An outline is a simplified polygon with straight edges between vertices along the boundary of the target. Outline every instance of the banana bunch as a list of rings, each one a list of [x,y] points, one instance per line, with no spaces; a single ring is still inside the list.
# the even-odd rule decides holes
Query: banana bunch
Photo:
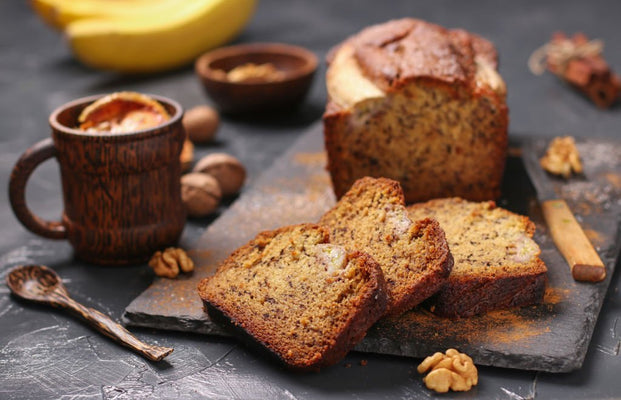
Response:
[[[158,72],[182,66],[190,63],[203,52],[224,44],[233,39],[249,21],[254,11],[257,0],[31,0],[32,8],[49,25],[64,32],[74,54],[81,62],[92,67],[128,73]]]

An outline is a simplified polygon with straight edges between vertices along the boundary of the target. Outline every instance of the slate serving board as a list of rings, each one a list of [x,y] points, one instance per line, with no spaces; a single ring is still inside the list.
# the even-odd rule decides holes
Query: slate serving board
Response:
[[[397,318],[384,319],[371,328],[355,350],[420,358],[453,346],[470,355],[478,365],[482,365],[554,372],[567,372],[581,367],[620,250],[621,178],[621,147],[615,143],[591,140],[579,142],[578,146],[584,160],[585,175],[568,181],[555,180],[555,189],[569,204],[605,263],[608,275],[605,281],[595,284],[574,282],[568,266],[548,235],[532,188],[519,157],[509,157],[503,183],[503,195],[497,204],[515,212],[528,215],[537,225],[535,238],[542,250],[542,258],[548,267],[549,282],[543,304],[519,309],[493,312],[486,315],[465,319],[453,320],[436,317],[422,308],[413,310]],[[302,222],[315,222],[335,201],[325,167],[321,126],[316,124],[249,189],[220,217],[212,224],[189,252],[198,266],[193,275],[174,280],[158,279],[126,308],[122,321],[128,325],[220,335],[226,335],[225,331],[208,319],[196,291],[197,282],[215,271],[218,263],[235,249],[255,236],[259,231]],[[546,141],[535,142],[537,157],[544,152]]]

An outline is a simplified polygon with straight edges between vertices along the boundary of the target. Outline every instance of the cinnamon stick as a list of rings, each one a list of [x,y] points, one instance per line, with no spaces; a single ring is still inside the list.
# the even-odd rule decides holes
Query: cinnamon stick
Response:
[[[534,53],[529,63],[534,73],[537,69],[537,58],[544,57],[545,66],[548,70],[567,82],[594,102],[598,107],[607,108],[615,103],[621,93],[621,80],[611,69],[602,56],[603,44],[600,40],[590,40],[582,33],[577,33],[572,37],[568,37],[562,32],[557,32],[552,37],[549,43]]]

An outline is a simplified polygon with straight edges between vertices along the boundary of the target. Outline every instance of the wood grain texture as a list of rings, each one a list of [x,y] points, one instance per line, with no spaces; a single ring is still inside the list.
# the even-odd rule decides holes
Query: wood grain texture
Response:
[[[71,310],[97,330],[107,336],[119,343],[131,349],[137,353],[152,361],[160,361],[173,352],[173,349],[159,346],[149,345],[139,340],[121,325],[115,322],[109,317],[94,309],[82,305],[68,296],[62,299],[64,302],[63,306]]]
[[[234,114],[255,114],[265,112],[288,111],[298,106],[306,96],[312,82],[318,63],[317,57],[310,51],[304,48],[280,43],[256,43],[237,45],[216,49],[204,54],[195,61],[195,71],[207,94],[222,112]],[[284,74],[283,78],[275,81],[253,81],[235,82],[221,77],[216,71],[229,71],[246,63],[263,64],[268,63]]]
[[[77,118],[82,109],[99,96],[76,100],[59,108],[50,117],[53,145],[47,140],[30,148],[14,168],[11,184],[11,196],[16,214],[26,227],[36,233],[53,238],[68,238],[79,258],[96,264],[119,265],[145,261],[156,250],[175,243],[183,230],[186,216],[180,193],[181,168],[179,158],[185,136],[181,122],[182,108],[170,100],[153,96],[162,103],[172,117],[167,123],[154,128],[127,134],[107,135],[89,134],[73,129],[77,124]],[[23,194],[28,176],[40,162],[55,156],[60,166],[64,208],[61,223],[43,223],[27,209]]]
[[[21,223],[32,232],[47,238],[54,239],[63,239],[67,238],[67,231],[65,226],[59,221],[45,221],[31,212],[26,203],[26,184],[31,175],[38,166],[45,161],[56,156],[56,149],[51,138],[47,138],[30,147],[19,159],[14,167],[10,177],[9,186],[9,198],[11,206],[16,216]]]
[[[554,242],[569,264],[573,278],[578,281],[595,282],[599,282],[605,279],[606,275],[606,270],[604,265],[600,258],[564,200],[559,199],[544,201],[541,206],[543,214],[552,238]]]
[[[9,272],[6,277],[7,283],[13,294],[24,299],[54,306],[68,309],[85,321],[98,331],[119,343],[131,349],[137,353],[152,361],[159,361],[171,353],[174,349],[150,345],[139,340],[122,326],[114,321],[109,317],[94,309],[80,304],[69,296],[66,289],[54,271],[48,267],[37,265],[17,266]]]

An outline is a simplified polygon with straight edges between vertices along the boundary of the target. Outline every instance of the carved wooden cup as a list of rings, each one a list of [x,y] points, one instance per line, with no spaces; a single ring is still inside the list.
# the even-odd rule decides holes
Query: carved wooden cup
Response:
[[[160,126],[130,133],[104,135],[76,130],[78,116],[83,108],[102,96],[95,96],[76,100],[60,107],[51,114],[49,121],[53,137],[42,140],[27,150],[14,166],[9,183],[9,195],[12,208],[19,221],[32,232],[47,238],[69,240],[79,258],[95,264],[118,265],[143,262],[156,250],[175,243],[183,230],[186,216],[180,193],[181,168],[179,158],[185,136],[181,121],[183,110],[179,104],[167,98],[151,96],[163,105],[171,116],[170,120]],[[46,221],[33,214],[26,205],[25,189],[29,176],[40,163],[54,157],[59,162],[63,192],[64,208],[61,221]]]

